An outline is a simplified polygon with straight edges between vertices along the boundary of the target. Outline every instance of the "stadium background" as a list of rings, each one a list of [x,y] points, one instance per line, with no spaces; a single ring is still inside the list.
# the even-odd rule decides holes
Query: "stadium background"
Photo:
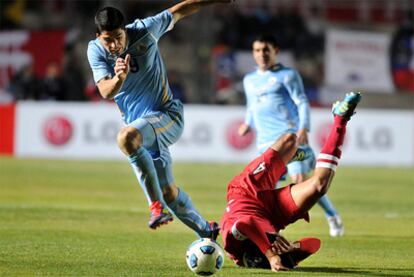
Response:
[[[186,117],[187,127],[180,143],[173,150],[177,160],[216,161],[245,161],[254,155],[253,137],[241,138],[236,135],[234,125],[243,120],[244,99],[241,82],[243,74],[255,69],[250,53],[251,41],[257,33],[271,32],[278,37],[281,47],[280,61],[297,69],[302,75],[306,91],[313,107],[311,142],[318,152],[326,130],[325,116],[331,103],[345,92],[351,90],[363,91],[365,97],[360,107],[366,110],[351,129],[344,162],[349,164],[414,166],[414,40],[413,1],[406,0],[390,1],[253,1],[243,0],[234,5],[212,7],[180,23],[160,41],[160,47],[167,66],[174,95],[187,104]],[[93,83],[86,56],[87,41],[94,38],[93,14],[98,8],[105,5],[115,5],[125,13],[128,22],[158,12],[177,1],[31,1],[17,0],[1,2],[0,63],[0,96],[2,125],[0,152],[21,157],[90,158],[120,159],[121,155],[116,149],[115,140],[116,132],[122,124],[110,103],[101,99]],[[94,110],[94,118],[88,118],[89,110]],[[34,145],[25,143],[28,136]],[[218,112],[223,120],[216,120]]]
[[[224,207],[225,183],[242,168],[242,164],[256,155],[253,137],[241,138],[236,135],[236,129],[244,114],[241,76],[254,68],[250,55],[250,41],[257,33],[274,31],[281,44],[280,61],[299,70],[312,106],[312,129],[309,142],[318,152],[330,123],[330,104],[349,90],[363,91],[364,95],[356,119],[350,123],[341,166],[330,194],[345,220],[346,236],[340,240],[329,240],[322,212],[313,208],[311,225],[300,224],[287,232],[293,237],[312,235],[323,238],[324,250],[310,262],[311,268],[296,274],[303,276],[332,276],[340,273],[345,276],[413,276],[413,241],[414,135],[414,0],[362,0],[358,1],[314,0],[239,0],[232,5],[211,7],[181,22],[159,41],[174,95],[185,103],[186,126],[182,139],[172,148],[177,182],[183,184],[204,216],[218,220]],[[87,42],[95,37],[93,15],[100,6],[112,5],[122,9],[128,21],[156,13],[178,1],[49,1],[1,0],[0,8],[0,275],[110,275],[185,276],[184,257],[170,253],[182,253],[195,236],[184,226],[177,223],[151,234],[144,225],[149,214],[133,175],[115,143],[116,133],[122,125],[117,109],[112,102],[101,99],[93,83],[86,56]],[[224,276],[242,276],[227,261]],[[167,243],[166,252],[154,253],[154,247],[164,248]]]

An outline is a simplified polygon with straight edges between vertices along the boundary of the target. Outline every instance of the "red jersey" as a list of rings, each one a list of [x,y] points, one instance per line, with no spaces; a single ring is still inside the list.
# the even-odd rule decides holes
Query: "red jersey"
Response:
[[[286,171],[286,166],[276,150],[269,148],[266,152],[251,162],[243,171],[231,181],[228,187],[227,198],[228,203],[224,214],[221,221],[221,231],[225,249],[237,264],[243,265],[243,257],[244,253],[248,252],[252,241],[260,250],[264,254],[271,246],[266,234],[273,234],[284,228],[289,224],[300,218],[308,219],[308,215],[300,213],[290,194],[290,186],[279,189],[274,189],[275,184]]]

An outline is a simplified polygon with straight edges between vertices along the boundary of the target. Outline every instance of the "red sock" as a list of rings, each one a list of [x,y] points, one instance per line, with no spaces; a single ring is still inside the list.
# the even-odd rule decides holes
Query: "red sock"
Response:
[[[334,116],[334,123],[332,127],[329,135],[322,149],[320,154],[317,159],[316,167],[321,167],[330,168],[333,170],[335,170],[342,153],[341,149],[343,144],[346,131],[346,125],[347,121],[343,117],[339,116]]]

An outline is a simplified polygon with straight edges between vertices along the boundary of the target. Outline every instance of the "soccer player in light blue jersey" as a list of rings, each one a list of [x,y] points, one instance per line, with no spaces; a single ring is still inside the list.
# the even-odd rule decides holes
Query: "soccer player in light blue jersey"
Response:
[[[247,103],[247,111],[245,121],[239,128],[239,134],[243,136],[254,128],[257,135],[257,145],[260,153],[264,152],[273,142],[286,133],[295,133],[297,137],[297,145],[309,157],[303,161],[290,162],[286,167],[293,183],[299,183],[305,181],[309,173],[313,170],[315,162],[315,156],[308,143],[308,133],[310,129],[310,110],[308,100],[305,94],[301,78],[298,72],[277,62],[278,46],[275,38],[267,35],[262,35],[253,42],[252,51],[254,59],[258,67],[256,71],[250,73],[245,76],[243,82]],[[344,235],[344,229],[341,218],[326,194],[318,202],[325,212],[330,230],[330,235],[334,237]]]
[[[168,147],[177,141],[183,132],[183,108],[180,101],[174,100],[169,86],[165,68],[157,44],[161,36],[172,29],[179,20],[196,12],[207,5],[220,2],[227,3],[232,0],[188,0],[181,2],[154,16],[143,19],[138,19],[125,26],[122,12],[112,7],[106,7],[98,11],[95,17],[95,23],[97,28],[96,39],[89,42],[87,54],[96,84],[102,97],[106,99],[113,99],[118,106],[126,125],[119,133],[117,138],[118,146],[128,158],[131,165],[148,200],[151,216],[148,224],[150,228],[154,229],[173,220],[170,211],[200,236],[215,239],[220,231],[217,223],[206,221],[194,207],[188,195],[174,184],[172,172],[172,161]]]

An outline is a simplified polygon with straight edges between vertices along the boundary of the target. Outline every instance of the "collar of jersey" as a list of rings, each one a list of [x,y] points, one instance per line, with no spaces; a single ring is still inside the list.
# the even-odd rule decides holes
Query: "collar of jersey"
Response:
[[[263,75],[267,74],[273,71],[276,71],[282,68],[284,66],[280,63],[275,63],[277,64],[272,65],[270,68],[265,71],[260,71],[257,67],[257,70],[258,74]]]

